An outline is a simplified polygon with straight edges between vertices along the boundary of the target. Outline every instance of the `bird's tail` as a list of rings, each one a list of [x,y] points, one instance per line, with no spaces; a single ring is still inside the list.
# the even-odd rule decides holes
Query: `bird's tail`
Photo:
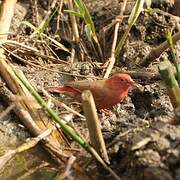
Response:
[[[53,87],[49,87],[46,89],[48,92],[55,93],[60,93],[68,95],[73,97],[79,95],[80,93],[80,91],[69,86],[51,86]]]

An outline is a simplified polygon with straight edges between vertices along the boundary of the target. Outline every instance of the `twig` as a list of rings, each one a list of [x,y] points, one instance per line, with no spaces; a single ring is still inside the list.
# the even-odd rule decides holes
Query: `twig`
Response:
[[[109,60],[109,64],[105,73],[104,78],[108,78],[110,73],[111,73],[113,67],[115,63],[115,51],[117,40],[119,27],[123,19],[123,16],[127,2],[127,0],[124,0],[123,5],[121,9],[120,15],[116,17],[115,21],[116,21],[114,32],[114,36],[112,46],[111,52],[111,56]]]
[[[85,116],[84,116],[78,112],[69,107],[65,104],[56,100],[53,98],[53,101],[58,105],[61,107],[62,107],[68,111],[84,119],[85,119]]]
[[[39,52],[34,51],[30,51],[24,52],[18,49],[18,52],[19,50],[21,54],[28,55],[32,55],[40,57],[44,59],[51,60],[53,62],[57,63],[68,64],[69,66],[70,63],[61,59],[46,55],[42,54]]]
[[[50,96],[46,90],[42,89],[43,94],[49,99],[53,101],[53,102],[59,106],[64,108],[68,111],[74,114],[75,114],[80,117],[84,119],[86,117],[76,111],[69,107],[65,104],[57,100],[51,96]]]
[[[119,142],[122,137],[128,134],[132,131],[134,130],[132,129],[128,129],[128,130],[122,133],[121,133],[114,138],[112,142],[107,145],[107,148],[110,148]]]
[[[30,0],[32,12],[32,16],[33,24],[38,25],[39,21],[39,17],[38,8],[37,0]]]
[[[71,60],[69,60],[72,65],[74,63],[75,55],[75,50],[76,49],[72,48],[71,53],[71,55],[69,59]]]
[[[22,43],[16,42],[18,41],[9,40],[5,40],[0,42],[0,46],[5,45],[11,45],[12,47],[12,45],[16,47],[19,46],[17,47],[22,47],[28,50],[36,52],[39,52],[37,49],[26,45]]]
[[[75,163],[76,157],[75,156],[71,156],[68,160],[66,168],[64,173],[59,174],[53,179],[56,180],[60,180],[63,179],[61,180],[68,178],[70,178],[71,174],[71,170],[73,167],[74,161]]]
[[[0,122],[9,112],[10,114],[11,109],[12,111],[15,106],[15,103],[13,103],[9,105],[0,115]]]
[[[60,23],[61,17],[63,15],[62,12],[63,3],[65,3],[63,1],[65,0],[60,0],[59,4],[59,8],[57,17],[57,21],[56,25],[57,23],[56,27],[56,31],[59,32],[60,27]]]
[[[17,180],[22,180],[27,179],[31,176],[29,175],[32,175],[38,171],[39,170],[40,170],[45,167],[49,166],[49,163],[45,162],[41,163],[43,164],[38,165],[34,168],[32,169],[28,169],[28,172],[25,173],[16,179]]]
[[[128,0],[124,0],[121,10],[120,15],[116,17],[115,21],[116,21],[114,33],[114,37],[112,45],[111,56],[111,57],[114,56],[115,52],[115,51],[117,40],[119,27],[123,19],[123,15],[126,7],[127,1]]]
[[[180,19],[180,17],[174,15],[170,13],[169,13],[157,8],[153,8],[152,11],[153,12],[155,12],[168,17],[172,18],[176,21],[178,22]]]
[[[52,72],[53,72],[65,75],[72,76],[80,77],[87,78],[93,78],[100,79],[97,77],[87,76],[83,75],[79,75],[65,72],[51,69],[49,68],[47,68],[43,66],[35,64],[24,59],[12,52],[3,47],[3,49],[4,49],[9,53],[20,60],[21,61],[31,66],[45,70]]]
[[[148,143],[152,141],[152,138],[148,137],[144,137],[144,138],[132,146],[131,149],[133,151],[137,150],[148,144]]]
[[[143,69],[145,70],[141,69],[137,69],[139,70],[134,71],[136,70],[132,71],[134,70],[130,71],[132,70],[128,71],[122,71],[124,70],[120,71],[116,71],[120,73],[125,73],[130,75],[131,76],[135,79],[146,81],[146,82],[150,80],[160,80],[162,79],[160,75],[157,73],[152,71],[151,73],[149,69]]]
[[[73,39],[77,42],[79,42],[80,37],[79,39],[79,33],[77,24],[75,16],[70,15],[71,22],[72,26],[73,34],[74,38]],[[73,4],[72,0],[68,0],[68,3],[69,9],[74,10]]]

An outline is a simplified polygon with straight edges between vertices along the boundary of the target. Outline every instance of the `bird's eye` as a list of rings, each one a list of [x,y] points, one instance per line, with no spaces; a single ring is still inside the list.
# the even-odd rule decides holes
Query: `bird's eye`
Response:
[[[119,81],[123,83],[128,82],[126,80],[122,79]]]

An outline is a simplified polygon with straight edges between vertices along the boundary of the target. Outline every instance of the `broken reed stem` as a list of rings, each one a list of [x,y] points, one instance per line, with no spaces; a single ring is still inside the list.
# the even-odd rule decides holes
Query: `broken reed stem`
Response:
[[[95,103],[92,94],[89,90],[85,90],[82,94],[83,109],[86,117],[88,127],[90,136],[90,140],[92,144],[96,151],[92,151],[94,156],[95,156],[98,163],[99,174],[99,178],[101,179],[101,177],[105,178],[108,173],[109,173],[116,179],[120,180],[121,178],[117,176],[115,172],[103,162],[109,163],[109,160],[107,152],[101,130],[100,126],[100,122],[98,118]],[[99,158],[100,157],[99,154],[101,155],[104,160],[104,161],[101,162]],[[100,164],[103,166],[99,166]]]
[[[144,58],[140,64],[140,66],[148,67],[150,63],[154,62],[154,60],[160,56],[167,48],[169,48],[168,42],[166,41],[164,42],[157,47],[152,49],[150,53]],[[177,33],[172,36],[172,39],[174,44],[178,41],[180,40],[180,32]]]
[[[100,154],[106,163],[109,163],[109,160],[105,144],[101,130],[101,127],[100,122],[98,118],[97,112],[94,100],[92,94],[89,90],[85,90],[84,92],[83,90],[82,97],[83,109],[85,114],[88,127],[90,138],[91,143],[97,152],[99,154]]]
[[[159,71],[161,75],[164,80],[169,97],[170,97],[171,103],[173,106],[175,114],[175,124],[180,124],[180,89],[177,81],[172,70],[172,67],[169,62],[161,62],[159,66]]]
[[[109,58],[108,66],[105,73],[104,78],[108,78],[114,66],[116,60],[114,54]]]
[[[3,0],[5,1],[1,2],[0,7],[0,44],[3,41],[7,40],[8,32],[9,34],[9,29],[11,24],[11,20],[13,16],[14,12],[14,7],[16,3],[17,0],[13,0],[9,1],[7,0]],[[0,49],[0,55],[3,59],[5,56],[3,56],[4,52],[4,50],[2,49]]]
[[[172,66],[169,65],[171,64],[167,62],[164,62],[160,63],[159,67],[159,71],[165,83],[166,87],[168,91],[169,96],[171,100],[171,102],[174,108],[178,107],[180,104],[180,89],[176,79],[174,75],[174,72],[172,70]]]

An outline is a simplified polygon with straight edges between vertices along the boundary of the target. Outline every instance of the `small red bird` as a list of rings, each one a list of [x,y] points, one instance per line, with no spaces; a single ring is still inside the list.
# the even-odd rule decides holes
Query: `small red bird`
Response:
[[[81,101],[81,95],[82,91],[86,90],[90,90],[92,92],[95,102],[96,106],[98,110],[102,109],[106,109],[111,107],[122,101],[127,95],[128,94],[128,90],[135,87],[136,87],[140,86],[134,82],[130,76],[131,75],[125,74],[121,74],[119,73],[114,75],[107,79],[98,80],[92,81],[86,80],[70,82],[64,84],[64,86],[53,87],[49,87],[47,90],[50,92],[53,92],[62,93],[72,97],[78,100],[79,101]]]

